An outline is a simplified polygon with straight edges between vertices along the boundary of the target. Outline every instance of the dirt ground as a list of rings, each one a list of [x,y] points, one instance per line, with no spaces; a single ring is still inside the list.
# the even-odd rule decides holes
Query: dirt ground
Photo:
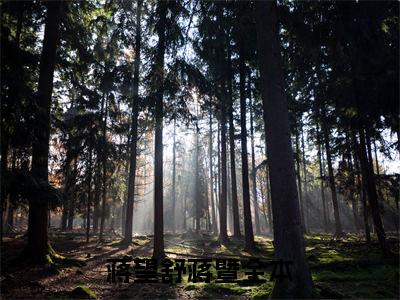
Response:
[[[105,242],[99,244],[96,237],[92,237],[90,244],[86,243],[83,233],[53,233],[50,238],[53,248],[60,254],[68,258],[78,259],[85,262],[86,266],[60,266],[56,269],[34,267],[24,268],[4,265],[19,253],[24,244],[24,239],[21,235],[14,238],[5,238],[2,249],[2,261],[1,294],[3,299],[89,298],[83,294],[73,294],[72,291],[80,285],[89,288],[98,299],[111,298],[134,298],[138,299],[159,298],[177,298],[181,299],[202,298],[267,298],[273,283],[267,282],[260,286],[225,284],[184,283],[173,285],[160,283],[142,284],[132,283],[112,284],[107,281],[106,258],[127,256],[151,258],[153,244],[151,236],[137,236],[131,245],[127,246],[120,245],[118,236],[108,236]],[[329,239],[318,236],[307,239],[307,253],[313,273],[313,278],[317,289],[323,298],[392,298],[398,295],[398,280],[399,276],[398,261],[392,259],[389,263],[379,261],[379,254],[373,249],[366,253],[365,244],[352,240],[333,245]],[[216,238],[205,234],[199,237],[189,233],[175,236],[166,235],[165,240],[166,255],[171,258],[232,257],[240,258],[254,256],[262,257],[268,259],[273,257],[272,241],[266,237],[256,237],[257,253],[247,253],[243,249],[242,241],[233,240],[227,245],[220,245]],[[365,263],[365,259],[378,262],[375,264]],[[398,240],[394,248],[398,250]],[[355,283],[358,288],[352,288]]]

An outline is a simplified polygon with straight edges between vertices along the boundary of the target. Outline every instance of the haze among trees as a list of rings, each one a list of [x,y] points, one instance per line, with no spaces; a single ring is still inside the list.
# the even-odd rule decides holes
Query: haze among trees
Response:
[[[220,287],[157,287],[154,294],[138,293],[144,297],[216,297],[233,294],[253,297],[292,298],[398,297],[399,169],[400,146],[399,101],[399,4],[394,1],[188,1],[105,0],[71,1],[5,1],[1,2],[1,213],[2,291],[4,297],[66,296],[81,279],[70,276],[79,267],[83,276],[94,270],[105,270],[105,260],[114,254],[153,257],[160,261],[166,257],[257,257],[290,261],[292,277],[247,289],[233,284]],[[85,282],[100,297],[114,297],[103,283]],[[38,266],[52,271],[44,278],[33,271],[21,275],[21,271]],[[364,279],[355,289],[335,284],[337,277],[350,282]],[[33,279],[48,289],[38,291],[29,286]],[[56,278],[50,289],[46,278]],[[22,276],[21,284],[16,284],[16,276]]]

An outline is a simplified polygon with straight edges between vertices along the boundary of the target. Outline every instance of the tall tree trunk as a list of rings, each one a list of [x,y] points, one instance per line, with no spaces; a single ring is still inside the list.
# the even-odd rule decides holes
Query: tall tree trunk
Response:
[[[221,122],[218,122],[217,139],[217,175],[216,173],[217,179],[217,192],[218,196],[216,200],[218,204],[217,207],[219,211],[219,204],[221,197]]]
[[[6,219],[4,231],[7,233],[12,231],[14,227],[14,213],[17,197],[18,197],[15,192],[11,192],[13,193],[9,193],[7,209],[6,215]],[[12,172],[15,172],[16,164],[16,154],[14,149],[12,152],[12,157],[11,168]],[[1,228],[3,224],[4,223],[0,223]]]
[[[47,12],[42,50],[40,60],[38,92],[36,103],[37,107],[35,114],[34,139],[32,147],[32,173],[41,184],[48,184],[48,163],[50,128],[50,115],[53,85],[53,81],[56,57],[56,52],[58,41],[61,7],[61,2],[57,1],[45,2],[47,8]],[[33,196],[29,201],[28,242],[26,248],[27,253],[32,257],[33,252],[36,261],[43,261],[48,253],[52,250],[48,242],[47,226],[48,222],[48,202],[37,196]]]
[[[347,131],[346,136],[346,142],[347,146],[346,157],[349,173],[350,178],[350,182],[356,187],[356,183],[354,173],[355,175],[353,164],[351,150],[351,138],[350,133],[349,135]],[[358,231],[360,226],[359,227],[358,213],[354,194],[353,190],[351,190],[347,193],[349,194],[349,198],[352,208],[352,210],[354,225],[355,230]]]
[[[188,185],[186,185],[184,195],[183,201],[184,199],[183,208],[183,231],[186,232],[187,228],[187,201],[188,189]]]
[[[233,232],[233,214],[232,199],[231,190],[229,187],[231,186],[231,182],[230,171],[231,170],[230,165],[230,154],[228,150],[227,152],[227,200],[227,227],[228,232]],[[227,140],[228,138],[227,144],[229,144],[229,135],[228,133]]]
[[[65,163],[64,174],[64,183],[63,192],[64,196],[62,216],[61,225],[61,230],[66,232],[67,228],[67,224],[70,205],[71,199],[73,182],[72,165],[73,161],[72,154],[72,150],[70,146],[67,146]]]
[[[14,200],[15,202],[14,196],[13,198],[14,193],[10,193],[9,196],[7,205],[6,220],[4,228],[4,232],[7,233],[11,232],[14,226]]]
[[[130,151],[128,185],[128,190],[126,204],[125,233],[124,238],[124,242],[128,244],[132,243],[132,235],[133,215],[135,191],[136,159],[137,153],[138,119],[139,90],[139,72],[140,62],[141,40],[141,20],[142,0],[137,0],[136,15],[136,26],[135,49],[135,54],[133,76],[133,81],[131,121]]]
[[[239,211],[237,191],[236,169],[235,156],[235,132],[233,114],[233,103],[232,78],[233,74],[232,69],[231,53],[230,46],[228,46],[228,70],[229,68],[228,83],[229,107],[228,106],[229,122],[229,127],[230,161],[230,165],[231,193],[231,197],[233,220],[233,236],[237,238],[241,236],[240,227]]]
[[[112,207],[111,213],[110,228],[113,233],[114,231],[115,215],[115,209],[116,209],[114,205]]]
[[[175,220],[176,200],[176,118],[174,118],[173,139],[173,156],[172,169],[173,167],[172,174],[172,206],[171,225],[173,234],[175,234],[176,228]]]
[[[343,232],[342,231],[341,221],[340,218],[338,202],[336,188],[334,175],[333,170],[331,153],[331,149],[329,141],[329,134],[328,130],[324,124],[323,123],[322,128],[324,136],[325,149],[326,153],[328,168],[329,181],[332,197],[333,207],[334,211],[335,229],[335,235],[337,236],[341,236]]]
[[[365,233],[366,241],[368,245],[371,243],[371,238],[368,219],[368,214],[366,194],[366,187],[365,177],[361,177],[364,176],[359,174],[363,174],[363,170],[361,169],[360,162],[360,146],[358,142],[354,131],[352,129],[351,133],[352,135],[353,149],[354,153],[355,153],[359,154],[355,156],[355,167],[357,171],[357,185],[359,189],[360,199],[361,205],[362,203],[363,220]]]
[[[260,189],[262,203],[263,207],[262,211],[264,218],[265,226],[267,232],[269,225],[267,215],[267,211],[268,207],[267,206],[267,202],[265,194],[262,187]]]
[[[202,208],[201,202],[202,200],[200,186],[200,181],[199,154],[199,128],[197,123],[196,125],[195,146],[195,231],[198,233],[201,228],[201,221],[200,223],[201,215],[201,206]]]
[[[68,196],[69,200],[68,205],[68,211],[67,226],[67,230],[73,230],[73,224],[75,212],[76,192],[76,182],[78,162],[76,158],[74,159],[73,160],[73,169],[72,173],[70,177],[70,186]]]
[[[101,175],[100,164],[101,164],[99,151],[97,151],[96,167],[95,174],[95,180],[94,199],[93,220],[93,232],[97,234],[99,226],[100,206],[100,202],[101,182]]]
[[[106,134],[107,136],[107,130],[108,108],[108,99],[109,95],[107,92],[104,99],[105,103],[104,117],[103,126],[103,140],[102,163],[102,200],[101,204],[100,223],[99,241],[103,241],[103,237],[105,226],[106,213],[107,191],[107,162],[108,148]]]
[[[164,83],[164,57],[166,46],[166,18],[168,2],[158,2],[157,9],[160,18],[157,30],[158,39],[157,52],[155,60],[157,88],[155,103],[155,148],[154,171],[154,241],[153,258],[160,259],[165,256],[164,249],[164,232],[163,209],[163,105]]]
[[[63,206],[63,209],[61,219],[61,224],[60,228],[62,231],[66,231],[67,227],[67,208],[65,203]]]
[[[249,72],[248,89],[248,94],[250,102],[249,104],[250,106],[250,121],[251,143],[251,156],[252,172],[251,170],[252,182],[253,204],[254,209],[255,219],[256,234],[261,234],[259,216],[259,212],[257,196],[257,183],[256,178],[255,157],[254,134],[253,105],[251,91],[251,77]],[[265,212],[264,210],[264,214],[265,216]]]
[[[265,181],[266,191],[266,202],[268,210],[268,214],[269,230],[270,233],[273,233],[273,221],[272,210],[271,195],[270,191],[271,191],[270,187],[269,174],[269,170],[267,165],[266,170],[266,176]]]
[[[221,121],[220,125],[221,129],[221,139],[220,143],[221,149],[221,169],[220,173],[221,181],[221,187],[219,203],[219,209],[220,231],[220,241],[223,243],[227,242],[228,238],[227,231],[227,167],[226,134],[226,113],[225,104],[222,100],[221,111]]]
[[[214,194],[213,175],[213,161],[212,157],[213,157],[212,149],[213,145],[212,140],[213,136],[212,131],[212,103],[210,98],[209,119],[209,149],[210,169],[210,190],[211,204],[212,222],[213,234],[215,235],[218,233],[216,216],[214,200]]]
[[[120,225],[122,234],[122,236],[125,236],[126,216],[126,214],[127,200],[123,201],[121,208],[121,221]],[[128,158],[124,165],[124,174],[125,178],[128,178],[129,174],[129,158]],[[128,192],[126,188],[123,195],[123,199],[127,199],[127,196]],[[127,145],[130,145],[130,133],[128,136]]]
[[[379,165],[378,159],[377,152],[376,140],[374,139],[372,143],[374,147],[374,155],[375,161],[376,173],[377,183],[376,181],[378,197],[381,200],[379,201],[384,201],[384,196],[382,192],[381,183],[380,185],[381,179]],[[374,169],[372,165],[373,174],[374,173]],[[372,145],[370,144],[370,150],[371,152],[371,147]],[[397,225],[397,221],[396,219],[396,223]],[[372,155],[371,156],[372,158]],[[372,159],[371,160],[372,162]]]
[[[378,159],[377,152],[376,140],[374,139],[373,141],[374,149],[375,165],[376,169],[376,173],[378,176],[379,178],[380,174],[379,165]]]
[[[371,237],[369,221],[368,222],[369,216],[368,211],[367,198],[366,185],[364,179],[362,183],[360,183],[361,190],[360,190],[363,212],[363,216],[364,226],[366,241],[368,245],[371,244]],[[360,181],[360,176],[358,176],[358,180]]]
[[[365,131],[367,129],[368,122],[364,119],[365,115],[360,106],[360,85],[356,73],[356,68],[351,64],[351,69],[353,73],[352,81],[353,83],[353,97],[356,110],[358,114],[358,117],[354,125],[352,124],[353,128],[357,129],[360,141],[358,149],[358,153],[363,180],[367,194],[375,230],[382,250],[383,256],[387,255],[389,251],[386,241],[386,236],[381,217],[377,192],[372,163],[372,157],[370,149],[369,133],[367,130],[367,138]],[[358,57],[355,57],[355,64],[358,64]],[[368,155],[371,159],[369,160]]]
[[[303,232],[307,231],[305,220],[304,211],[304,203],[303,198],[302,187],[300,169],[300,149],[299,136],[297,131],[296,133],[296,173],[297,181],[298,195],[300,206],[300,212],[302,227]]]
[[[250,250],[254,248],[254,236],[253,232],[251,211],[250,204],[249,178],[248,169],[247,137],[246,118],[246,105],[245,82],[246,77],[245,74],[244,45],[243,39],[242,38],[239,43],[239,60],[240,94],[241,137],[241,150],[242,172],[242,181],[243,203],[244,218],[245,238],[245,244],[246,249]]]
[[[362,169],[363,179],[365,182],[366,193],[367,193],[371,211],[372,218],[374,222],[374,226],[383,254],[386,255],[388,254],[388,250],[386,242],[386,237],[381,218],[375,182],[371,163],[369,163],[366,146],[365,134],[363,128],[360,124],[359,128],[359,136],[360,140],[359,147],[359,154],[361,169]]]
[[[301,126],[301,137],[302,157],[303,169],[304,189],[304,208],[305,208],[304,212],[305,216],[304,215],[305,221],[305,227],[309,233],[310,229],[310,210],[311,208],[309,202],[308,191],[307,170],[306,166],[305,147],[303,129],[303,123]]]
[[[318,123],[317,125],[317,133],[318,137],[317,141],[318,147],[318,159],[319,167],[320,183],[321,197],[323,209],[323,217],[324,231],[327,232],[329,231],[328,222],[327,210],[325,192],[324,180],[325,176],[324,173],[324,169],[322,159],[323,156],[321,144],[321,140],[319,137],[319,132]]]
[[[277,6],[275,1],[256,1],[255,6],[257,37],[257,44],[260,68],[265,128],[270,176],[274,231],[275,254],[276,258],[293,261],[291,273],[294,280],[285,279],[276,281],[271,294],[271,298],[312,298],[312,280],[305,252],[305,245],[302,233],[299,205],[297,195],[296,180],[290,135],[287,100],[285,95],[283,71],[280,52],[280,46],[278,34]]]
[[[87,201],[86,220],[86,243],[89,243],[90,227],[90,215],[92,199],[92,187],[91,189],[92,181],[92,159],[93,153],[92,146],[90,146],[89,153],[89,161],[88,174],[87,185],[88,190]]]

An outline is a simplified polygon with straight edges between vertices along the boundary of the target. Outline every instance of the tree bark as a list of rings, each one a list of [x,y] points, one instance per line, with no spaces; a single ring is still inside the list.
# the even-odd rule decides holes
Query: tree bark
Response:
[[[304,211],[304,203],[303,198],[302,187],[300,169],[300,151],[299,136],[297,131],[296,133],[296,175],[297,179],[298,195],[300,206],[300,211],[302,227],[303,232],[307,231],[305,220]]]
[[[125,233],[124,238],[124,242],[128,244],[132,243],[132,235],[133,215],[135,191],[136,160],[137,153],[138,119],[139,91],[139,72],[140,62],[141,40],[141,20],[142,0],[137,0],[136,17],[136,26],[135,49],[135,54],[133,76],[133,81],[131,121],[130,153],[129,165],[128,188],[126,204]]]
[[[249,106],[250,104],[250,121],[251,143],[251,156],[252,172],[251,170],[252,182],[253,204],[254,209],[255,219],[256,234],[261,234],[260,226],[259,213],[258,203],[257,196],[257,183],[256,178],[255,157],[254,134],[253,105],[251,94],[251,77],[249,72],[248,88],[249,102],[250,100]],[[265,212],[264,210],[264,214],[265,216]]]
[[[272,233],[273,233],[273,223],[272,208],[270,188],[269,174],[268,165],[266,168],[266,176],[265,181],[266,189],[266,202],[268,210],[268,214],[269,232]]]
[[[210,169],[210,189],[211,205],[212,221],[213,235],[217,235],[218,231],[217,224],[215,208],[214,199],[214,194],[213,173],[213,161],[212,157],[213,157],[212,149],[213,145],[212,140],[213,136],[212,129],[212,103],[210,98],[209,119],[209,149]]]
[[[103,127],[102,132],[103,130],[103,141],[102,164],[102,198],[100,218],[100,224],[99,241],[103,241],[103,237],[105,226],[106,211],[107,191],[107,158],[108,148],[106,136],[107,134],[107,130],[108,108],[108,93],[106,93],[104,98],[105,104],[104,116]]]
[[[323,210],[323,217],[324,231],[327,232],[329,231],[328,222],[327,210],[325,194],[324,177],[325,179],[324,170],[322,159],[323,155],[322,153],[321,140],[319,137],[319,132],[318,123],[317,125],[317,133],[318,137],[317,141],[318,147],[318,161],[319,165],[320,185],[321,195]]]
[[[172,168],[173,166],[172,175],[172,208],[171,225],[173,234],[175,234],[176,228],[175,220],[176,200],[176,119],[174,116],[173,140],[173,157]]]
[[[346,145],[347,143],[346,157],[349,174],[351,183],[353,183],[356,187],[356,183],[354,173],[355,175],[354,169],[351,151],[351,138],[350,133],[349,135],[347,131],[346,136]],[[355,230],[358,231],[360,226],[359,225],[357,207],[353,190],[351,190],[347,193],[350,195],[348,195],[352,208],[352,210],[354,225]]]
[[[304,138],[303,127],[303,123],[301,126],[301,135],[302,159],[303,167],[304,191],[304,208],[305,208],[304,212],[305,216],[304,215],[305,227],[308,233],[310,230],[310,212],[309,212],[311,208],[309,204],[308,192],[307,171],[306,165],[305,148]]]
[[[61,2],[57,1],[45,2],[47,8],[47,12],[43,44],[40,60],[38,92],[36,104],[37,108],[35,116],[34,137],[32,148],[32,174],[40,184],[48,185],[48,162],[50,130],[50,115],[56,54],[57,46],[59,38],[59,29],[61,9]],[[33,196],[29,201],[28,241],[26,248],[28,254],[35,254],[36,261],[43,261],[51,248],[48,242],[48,230],[47,226],[48,222],[48,201],[41,199],[37,196]]]
[[[199,157],[199,129],[198,124],[196,124],[195,145],[195,230],[197,234],[201,229],[201,200],[202,202],[200,187],[200,178]]]
[[[331,153],[331,149],[329,141],[329,134],[328,130],[324,124],[323,123],[322,128],[324,136],[325,149],[326,153],[328,168],[329,181],[332,197],[333,207],[334,211],[335,229],[335,236],[341,236],[343,232],[342,231],[341,221],[340,218],[338,202],[336,188],[334,175],[333,170]]]
[[[7,233],[11,232],[14,226],[14,204],[15,198],[14,200],[12,194],[9,194],[9,196],[7,206],[6,220],[4,228],[4,232]]]
[[[265,194],[262,187],[260,189],[262,203],[263,207],[262,211],[264,218],[265,226],[267,232],[269,225],[267,215],[267,210],[268,210],[266,198]]]
[[[241,134],[241,150],[242,172],[242,182],[244,221],[245,235],[245,246],[247,250],[252,250],[254,247],[254,236],[253,232],[251,211],[250,204],[249,178],[248,169],[247,137],[246,118],[246,106],[245,83],[245,69],[244,50],[243,39],[239,43],[239,56],[240,98]]]
[[[93,151],[91,146],[90,145],[89,154],[89,161],[87,185],[88,190],[87,201],[86,220],[86,243],[89,243],[90,227],[90,215],[92,199],[92,191],[91,187],[92,183],[92,159]]]
[[[229,106],[229,133],[230,163],[231,195],[232,206],[233,222],[233,236],[237,238],[241,237],[239,218],[239,211],[237,191],[236,169],[235,156],[235,132],[233,114],[233,103],[232,80],[232,67],[231,54],[230,47],[228,47],[228,67],[229,71],[228,84]]]
[[[78,163],[76,158],[74,158],[73,161],[73,169],[72,173],[70,177],[70,184],[68,196],[69,200],[68,205],[68,211],[67,226],[67,230],[72,230],[73,228],[73,224],[75,211],[76,193],[76,187],[77,167],[77,163]]]
[[[352,129],[351,134],[352,134],[353,150],[353,151],[358,154],[355,156],[355,167],[357,171],[357,185],[359,189],[360,199],[362,206],[363,218],[365,234],[367,244],[371,244],[371,238],[368,219],[368,214],[366,194],[365,181],[365,177],[363,177],[363,170],[361,169],[360,162],[360,146],[357,140],[357,138],[354,131]]]
[[[163,209],[163,104],[164,82],[164,57],[166,46],[166,18],[168,1],[164,2],[158,2],[157,11],[160,19],[156,29],[158,37],[157,53],[156,55],[155,62],[157,87],[155,109],[155,148],[154,171],[154,239],[153,258],[160,259],[165,257],[164,248],[164,232]]]
[[[100,202],[101,180],[101,175],[100,164],[101,164],[99,151],[97,151],[96,167],[95,176],[95,182],[94,199],[93,220],[93,232],[97,234],[99,226],[100,207],[99,206]]]
[[[275,1],[256,1],[255,6],[258,56],[260,67],[261,81],[266,140],[269,166],[273,215],[275,256],[280,259],[293,261],[291,272],[293,280],[284,279],[280,281],[276,281],[271,294],[271,298],[312,298],[312,280],[305,252],[305,245],[302,232],[299,205],[298,200],[293,156],[290,135],[287,100],[285,96],[283,70],[282,66],[278,33],[277,6]]]
[[[221,190],[221,150],[220,152],[221,146],[220,147],[221,141],[221,129],[220,122],[218,122],[217,125],[217,163],[216,182],[216,209],[218,212],[218,220],[220,220],[220,211],[219,213],[220,208]],[[220,224],[219,227],[220,229]]]
[[[381,218],[375,182],[373,174],[372,165],[368,159],[366,145],[365,135],[363,127],[359,124],[359,137],[360,141],[359,146],[359,153],[361,169],[362,169],[363,179],[365,182],[366,193],[367,193],[371,211],[372,218],[374,222],[374,227],[376,231],[379,242],[384,256],[388,255],[388,250],[386,240],[386,236]]]
[[[227,230],[227,162],[226,139],[226,111],[224,101],[222,101],[221,110],[221,121],[220,125],[221,129],[221,139],[220,143],[221,149],[221,169],[220,173],[221,181],[221,187],[219,203],[219,209],[220,231],[220,240],[222,243],[226,243],[228,239]]]

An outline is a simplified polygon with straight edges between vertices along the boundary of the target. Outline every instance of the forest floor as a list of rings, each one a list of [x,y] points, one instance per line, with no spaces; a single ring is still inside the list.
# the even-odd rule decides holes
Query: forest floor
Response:
[[[66,233],[54,232],[50,236],[51,244],[58,253],[68,258],[78,259],[85,262],[86,266],[59,266],[55,268],[24,267],[5,265],[23,249],[24,240],[21,235],[11,238],[5,237],[2,248],[1,298],[5,299],[18,298],[33,299],[54,298],[58,299],[95,297],[100,298],[177,298],[181,299],[200,298],[267,298],[274,283],[268,280],[270,273],[266,277],[266,282],[258,285],[248,285],[241,283],[197,283],[187,282],[187,275],[182,283],[173,285],[160,283],[132,283],[112,284],[107,281],[106,258],[127,256],[151,258],[152,252],[152,236],[136,236],[130,246],[122,246],[116,236],[108,236],[104,242],[99,244],[96,237],[91,238],[92,242],[86,244],[83,232]],[[399,261],[396,255],[388,259],[382,259],[376,241],[370,247],[357,236],[349,235],[340,240],[333,240],[331,235],[314,234],[306,237],[307,253],[315,286],[320,298],[399,298]],[[195,235],[190,233],[165,236],[165,250],[168,258],[232,258],[259,257],[266,260],[273,260],[273,247],[271,238],[263,236],[255,236],[257,248],[252,254],[244,251],[244,241],[232,239],[226,245],[221,245],[216,238],[206,234]],[[399,253],[399,240],[392,237],[388,239],[393,253]],[[217,275],[213,272],[214,280]]]

